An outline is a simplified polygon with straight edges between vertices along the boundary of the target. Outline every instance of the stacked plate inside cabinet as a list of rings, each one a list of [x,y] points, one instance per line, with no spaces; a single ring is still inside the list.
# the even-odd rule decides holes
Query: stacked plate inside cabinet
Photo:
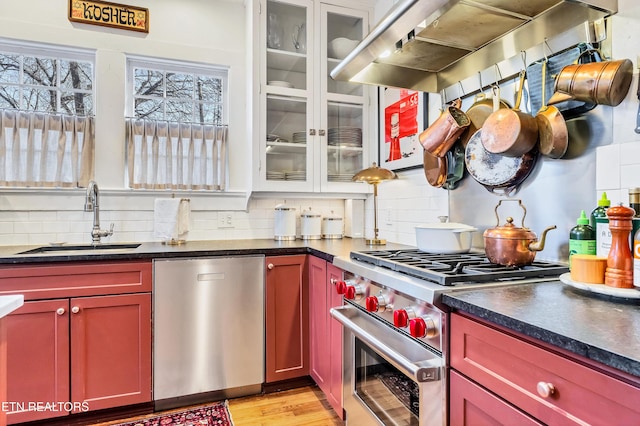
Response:
[[[304,131],[300,131],[302,132],[294,132],[292,135],[292,143],[306,144],[307,136],[306,132]]]
[[[362,129],[354,127],[348,127],[344,126],[346,127],[330,128],[328,130],[328,145],[337,146],[362,147]]]
[[[306,171],[287,171],[286,174],[286,180],[291,180],[302,181],[306,180]]]
[[[266,83],[270,86],[273,86],[289,88],[293,88],[293,85],[290,83],[285,81],[271,80],[273,81],[269,81]]]
[[[352,182],[352,177],[355,175],[352,173],[335,173],[337,174],[328,173],[328,180],[334,182]]]
[[[267,142],[288,142],[286,139],[280,136],[273,134],[268,134],[267,137]]]
[[[266,176],[267,180],[285,180],[286,176],[285,172],[281,171],[267,171]]]

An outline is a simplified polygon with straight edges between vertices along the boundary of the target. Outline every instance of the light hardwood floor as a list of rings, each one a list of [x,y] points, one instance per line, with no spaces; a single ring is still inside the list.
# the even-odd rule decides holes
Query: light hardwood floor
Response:
[[[229,400],[229,410],[235,426],[341,426],[345,423],[337,416],[327,401],[324,395],[317,386],[306,386],[300,388],[260,395],[238,398]],[[161,413],[150,415],[97,424],[94,426],[107,426],[127,421],[138,420],[145,417],[152,417]],[[169,410],[172,411],[181,411],[182,409]]]
[[[300,388],[263,395],[253,396],[229,400],[229,408],[235,426],[303,426],[344,425],[335,413],[318,387],[314,386],[308,386]]]

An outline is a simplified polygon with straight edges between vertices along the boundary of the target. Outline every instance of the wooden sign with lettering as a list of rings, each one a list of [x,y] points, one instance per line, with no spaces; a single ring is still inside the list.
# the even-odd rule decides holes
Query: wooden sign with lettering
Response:
[[[145,32],[149,32],[149,13],[148,9],[101,1],[69,0],[69,13],[68,20],[88,24],[112,27],[129,30]]]

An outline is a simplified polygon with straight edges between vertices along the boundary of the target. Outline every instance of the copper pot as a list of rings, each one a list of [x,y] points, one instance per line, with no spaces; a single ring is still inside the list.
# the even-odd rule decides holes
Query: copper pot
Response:
[[[554,93],[548,102],[548,106],[569,100],[576,100],[598,104],[613,106],[620,104],[625,97],[630,87],[633,71],[633,63],[628,59],[614,61],[594,62],[583,64],[573,64],[565,66],[557,76],[554,87]],[[590,49],[582,53],[583,54],[594,50]]]
[[[448,105],[438,118],[426,129],[419,135],[419,140],[425,150],[436,157],[444,157],[452,146],[463,132],[470,124],[471,122],[465,113],[458,106],[452,105]]]
[[[554,159],[558,159],[564,156],[568,147],[568,129],[564,118],[557,107],[546,105],[545,88],[545,84],[542,84],[542,106],[535,117],[537,122],[539,134],[539,147],[540,153]],[[542,64],[542,82],[546,81],[547,61],[546,58]]]
[[[520,81],[515,104],[513,109],[499,109],[491,113],[482,126],[482,135],[481,140],[484,147],[489,152],[510,157],[518,157],[532,150],[538,140],[538,128],[536,119],[530,114],[519,110],[523,92],[524,83],[526,72],[523,70],[520,74]]]
[[[496,264],[513,267],[517,267],[529,265],[534,262],[536,252],[544,249],[546,235],[549,230],[556,229],[555,225],[549,227],[544,230],[539,241],[535,233],[524,226],[524,219],[526,215],[526,209],[520,200],[500,200],[495,209],[497,221],[497,226],[486,230],[483,234],[486,255],[490,262]],[[500,226],[500,219],[498,215],[498,208],[503,201],[518,201],[524,212],[522,219],[522,227],[514,226],[512,217],[507,217],[505,225]]]

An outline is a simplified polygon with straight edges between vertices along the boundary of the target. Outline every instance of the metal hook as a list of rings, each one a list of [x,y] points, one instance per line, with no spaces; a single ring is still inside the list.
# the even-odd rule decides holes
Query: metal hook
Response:
[[[524,66],[523,70],[524,68],[526,71],[527,65],[526,56],[526,52],[525,50],[521,50],[521,56]]]
[[[462,85],[461,81],[458,81],[458,83],[460,90],[459,94],[459,98],[463,98],[461,97],[465,94],[463,85]]]
[[[482,78],[480,70],[478,73],[479,84],[480,86],[480,92],[482,92],[484,88],[482,81]]]
[[[549,53],[552,54],[554,53],[548,43],[548,40],[545,36],[544,43],[543,52],[545,61],[548,61],[548,58],[545,50],[544,48],[545,46],[547,50],[548,48]]]
[[[497,85],[502,79],[502,76],[499,67],[498,63],[494,64],[496,73],[496,79],[495,81]]]

